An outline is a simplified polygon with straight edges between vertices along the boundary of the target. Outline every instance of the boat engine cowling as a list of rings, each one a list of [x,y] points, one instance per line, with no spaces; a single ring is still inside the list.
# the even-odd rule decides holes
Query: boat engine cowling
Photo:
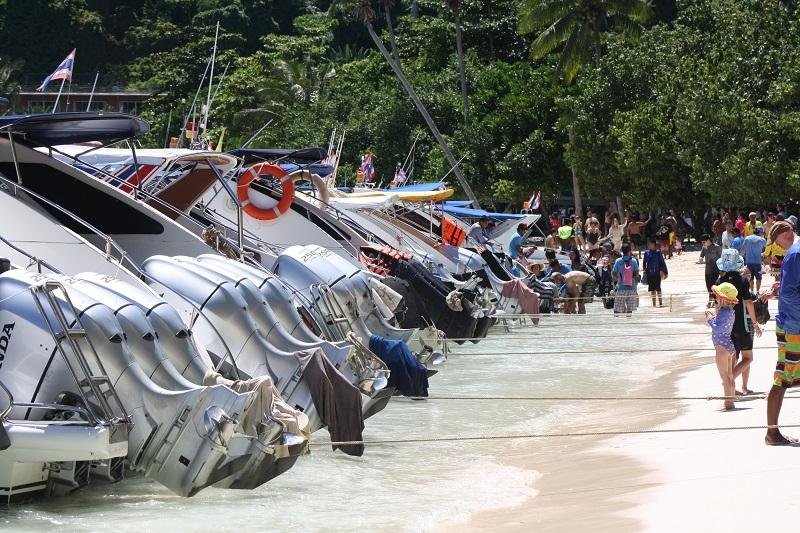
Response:
[[[111,310],[99,302],[85,301],[75,308],[60,298],[58,304],[70,327],[82,326],[81,336],[74,336],[74,344],[83,354],[96,352],[104,370],[90,369],[95,374],[108,376],[108,386],[115,391],[133,424],[128,436],[128,458],[130,466],[166,486],[179,495],[190,496],[214,482],[220,474],[218,468],[225,460],[228,444],[234,432],[238,412],[227,413],[222,407],[231,396],[219,387],[202,387],[185,391],[168,391],[153,383],[134,360],[122,329]],[[28,330],[24,347],[28,353],[19,359],[28,367],[24,373],[40,380],[39,388],[23,388],[17,398],[29,398],[33,402],[52,402],[65,392],[78,396],[87,393],[78,389],[63,359],[58,356],[54,337],[33,302],[5,302],[4,312],[9,313]],[[45,281],[45,276],[15,271],[6,275],[5,284],[12,280],[21,288]],[[71,343],[62,342],[63,349],[77,360],[79,356],[72,351]],[[236,470],[236,465],[230,465],[224,471]],[[88,397],[90,403],[99,399]]]

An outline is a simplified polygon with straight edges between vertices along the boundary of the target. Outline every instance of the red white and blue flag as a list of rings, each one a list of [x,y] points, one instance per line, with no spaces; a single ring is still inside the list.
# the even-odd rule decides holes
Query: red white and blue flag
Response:
[[[75,57],[76,49],[73,49],[55,70],[55,71],[45,78],[41,85],[36,90],[40,92],[45,90],[45,89],[50,82],[54,80],[66,80],[71,81],[73,66]]]
[[[541,200],[541,195],[540,191],[534,191],[528,202],[528,209],[533,210],[540,208]]]

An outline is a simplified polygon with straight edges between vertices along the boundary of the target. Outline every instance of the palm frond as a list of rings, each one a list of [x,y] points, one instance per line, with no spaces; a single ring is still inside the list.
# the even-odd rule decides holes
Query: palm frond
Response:
[[[621,32],[631,37],[639,37],[644,30],[644,27],[639,23],[624,15],[613,15],[610,17],[611,27],[615,30]]]
[[[564,48],[561,55],[557,70],[562,73],[566,82],[571,83],[582,66],[588,59],[591,55],[592,50],[595,43],[596,34],[592,30],[590,26],[584,24],[575,32],[571,35]]]
[[[578,30],[577,17],[576,13],[570,13],[555,22],[541,33],[537,37],[531,45],[531,54],[534,58],[539,59],[546,55],[567,39]]]
[[[525,0],[519,11],[519,15],[518,32],[522,34],[534,33],[553,24],[570,13],[574,13],[575,9],[575,4],[574,0]]]
[[[611,15],[623,15],[640,24],[644,24],[650,21],[654,14],[650,0],[612,0],[609,4],[608,10]]]

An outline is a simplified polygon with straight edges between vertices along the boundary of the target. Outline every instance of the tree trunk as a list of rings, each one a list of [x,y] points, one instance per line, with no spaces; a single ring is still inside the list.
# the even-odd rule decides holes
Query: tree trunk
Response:
[[[391,14],[390,6],[384,4],[384,9],[386,22],[389,35],[389,40],[392,52],[392,56],[399,66],[400,62],[399,54],[396,43]]]
[[[572,180],[574,203],[575,215],[583,217],[582,201],[580,187],[579,178],[575,164],[571,165]],[[574,149],[576,144],[574,129],[571,125],[568,130],[569,141],[570,147]]]
[[[415,18],[419,18],[419,9],[417,0],[412,0],[411,5],[410,12],[411,16]]]
[[[459,12],[455,12],[456,40],[458,59],[459,72],[461,84],[462,100],[464,119],[465,127],[468,122],[468,97],[466,81],[465,66],[462,35],[462,28],[460,16]]]
[[[423,118],[442,149],[446,158],[451,166],[462,188],[469,198],[473,201],[475,208],[480,208],[478,200],[464,176],[457,161],[450,150],[443,136],[425,107],[421,101],[400,67],[393,59],[380,38],[376,33],[371,23],[367,22],[365,24],[372,39],[398,78],[406,92]]]

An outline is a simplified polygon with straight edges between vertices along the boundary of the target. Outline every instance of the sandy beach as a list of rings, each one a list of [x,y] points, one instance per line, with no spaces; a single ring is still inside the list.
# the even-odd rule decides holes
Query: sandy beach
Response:
[[[537,453],[535,444],[525,447],[530,453],[509,455],[508,463],[537,470],[542,475],[535,484],[538,494],[516,508],[475,514],[468,527],[473,530],[536,531],[673,531],[676,527],[707,531],[763,526],[767,507],[779,516],[789,513],[799,505],[783,488],[793,469],[785,464],[796,449],[764,446],[764,429],[749,430],[655,433],[598,437],[563,438],[562,447],[548,447],[548,453]],[[597,405],[588,409],[581,431],[647,430],[761,426],[766,424],[766,400],[739,401],[734,412],[721,412],[722,402],[701,400],[616,402],[597,414]],[[710,335],[687,334],[694,349],[672,352],[654,370],[655,379],[630,392],[632,396],[687,397],[722,395],[720,380],[712,357]],[[675,294],[671,311],[665,309],[665,316],[697,316],[693,325],[669,325],[690,332],[701,332],[705,295],[676,296],[680,293],[704,291],[702,264],[697,266],[698,251],[669,260],[670,278],[664,282],[664,295]],[[757,340],[749,387],[758,392],[769,391],[776,356],[773,320],[769,321],[763,337]],[[780,421],[784,424],[798,423],[800,418],[789,391]],[[675,337],[633,339],[638,343],[661,348],[680,345]],[[652,309],[642,289],[641,314],[662,311]],[[564,430],[575,431],[575,422],[570,420]],[[800,430],[786,429],[787,435],[800,434]],[[777,303],[770,302],[773,318]],[[765,276],[765,284],[772,282],[771,276]],[[603,391],[592,391],[594,395],[601,396]]]

